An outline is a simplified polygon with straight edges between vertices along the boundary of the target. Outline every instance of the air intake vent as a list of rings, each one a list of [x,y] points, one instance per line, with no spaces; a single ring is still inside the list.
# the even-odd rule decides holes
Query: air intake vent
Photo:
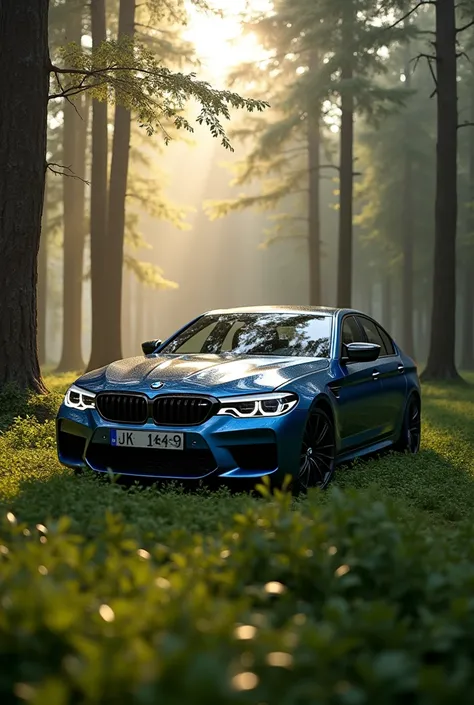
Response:
[[[103,418],[108,421],[123,423],[133,423],[142,424],[146,422],[148,417],[148,404],[147,399],[143,396],[131,394],[109,393],[100,393],[96,399],[96,407]]]
[[[160,396],[156,398],[153,404],[153,418],[156,424],[161,425],[197,425],[202,423],[211,415],[214,404],[211,399],[204,397],[196,397],[184,396]]]

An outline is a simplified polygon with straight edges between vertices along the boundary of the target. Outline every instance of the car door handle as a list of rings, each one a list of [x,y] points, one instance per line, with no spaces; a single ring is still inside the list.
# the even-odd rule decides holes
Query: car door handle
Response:
[[[374,380],[377,380],[379,378],[380,374],[381,373],[377,370],[375,370],[372,372],[372,376]]]
[[[404,366],[403,364],[399,364],[397,368],[399,372],[399,373],[403,373],[404,371]]]

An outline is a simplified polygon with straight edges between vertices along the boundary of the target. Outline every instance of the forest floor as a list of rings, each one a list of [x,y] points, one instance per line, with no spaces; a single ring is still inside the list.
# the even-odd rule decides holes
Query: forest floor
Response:
[[[285,494],[264,497],[204,491],[185,493],[178,488],[126,487],[89,474],[78,477],[57,463],[53,417],[71,377],[47,378],[50,395],[25,400],[12,393],[0,396],[0,622],[0,698],[5,702],[28,702],[32,705],[83,703],[202,705],[248,705],[254,703],[353,705],[397,705],[401,702],[438,705],[469,701],[473,690],[474,616],[474,386],[432,385],[423,388],[423,443],[418,456],[388,455],[339,470],[331,490],[296,500]]]
[[[231,522],[234,514],[246,506],[257,506],[261,499],[242,494],[230,494],[223,490],[216,493],[200,491],[196,494],[184,494],[178,487],[129,489],[89,475],[79,478],[58,463],[55,447],[54,417],[64,392],[73,380],[72,376],[46,376],[46,384],[51,393],[46,397],[35,397],[25,400],[12,395],[4,395],[0,402],[0,504],[19,514],[25,522],[43,522],[65,514],[70,515],[81,529],[83,520],[89,528],[95,517],[100,518],[107,507],[124,515],[127,519],[156,529],[158,539],[161,529],[187,525],[188,530],[202,530],[209,533],[222,522]],[[325,493],[312,493],[311,503],[330,503],[333,488],[354,489],[384,499],[394,500],[418,515],[420,521],[439,524],[468,520],[474,516],[474,376],[466,375],[472,385],[463,388],[456,385],[423,385],[423,431],[421,452],[415,457],[391,454],[339,469],[331,489]],[[307,500],[294,500],[294,508],[303,511]]]

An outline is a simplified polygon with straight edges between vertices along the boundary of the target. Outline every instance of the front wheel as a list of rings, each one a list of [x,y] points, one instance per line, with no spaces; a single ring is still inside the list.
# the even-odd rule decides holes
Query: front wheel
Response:
[[[399,439],[395,445],[395,450],[399,452],[408,452],[412,454],[417,454],[420,448],[421,436],[421,412],[420,403],[417,397],[412,395],[409,400],[406,409],[401,434]]]
[[[319,408],[315,408],[310,414],[305,427],[301,451],[298,475],[293,484],[293,494],[306,493],[309,488],[318,487],[323,490],[328,486],[334,474],[336,463],[336,443],[334,423],[327,413]]]

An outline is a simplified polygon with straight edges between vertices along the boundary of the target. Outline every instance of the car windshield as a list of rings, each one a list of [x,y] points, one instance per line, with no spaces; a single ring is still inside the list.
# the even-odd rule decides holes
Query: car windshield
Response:
[[[174,337],[160,352],[178,354],[221,354],[320,357],[325,358],[329,357],[332,317],[328,315],[301,313],[226,313],[205,315]]]

